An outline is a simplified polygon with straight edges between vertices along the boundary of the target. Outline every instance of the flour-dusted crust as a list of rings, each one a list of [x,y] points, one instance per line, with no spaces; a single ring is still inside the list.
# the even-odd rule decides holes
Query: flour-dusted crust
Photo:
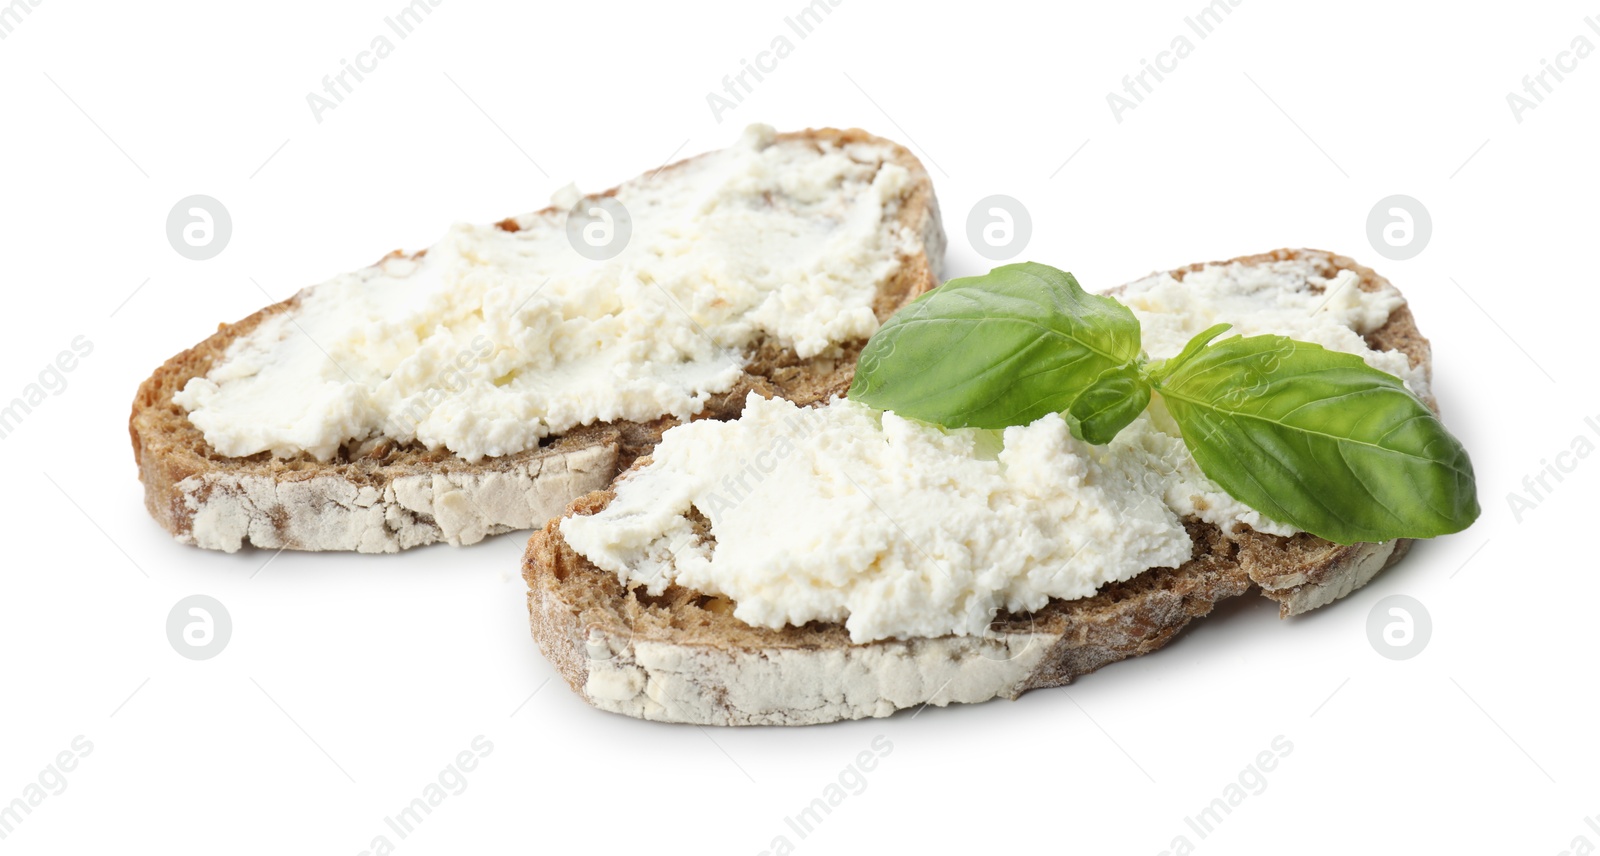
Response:
[[[208,339],[168,360],[138,389],[128,427],[150,515],[181,542],[231,552],[247,544],[258,548],[390,552],[439,541],[461,545],[503,532],[539,528],[576,498],[606,486],[619,471],[649,449],[673,420],[601,423],[548,439],[537,448],[472,464],[444,450],[383,440],[341,449],[333,460],[322,463],[307,455],[283,459],[264,453],[236,459],[214,451],[172,398],[190,379],[207,374],[229,345],[274,314],[295,311],[298,294],[233,324],[224,324]],[[893,149],[889,160],[906,168],[913,179],[894,216],[917,240],[920,249],[906,257],[880,290],[873,309],[884,320],[908,300],[937,285],[946,242],[927,170],[907,149],[859,130],[813,129],[776,135],[778,141],[810,140],[815,144],[885,143]],[[770,343],[759,343],[749,355],[745,374],[730,392],[714,398],[702,417],[727,418],[737,415],[749,390],[809,403],[843,391],[849,384],[862,341],[805,360]],[[553,207],[497,224],[514,232],[564,213]],[[659,175],[679,168],[686,160],[657,171]]]
[[[524,559],[533,638],[572,688],[596,708],[652,720],[721,725],[802,725],[891,714],[904,708],[1017,697],[1029,689],[1061,686],[1106,664],[1159,649],[1220,601],[1256,590],[1279,603],[1281,616],[1298,614],[1341,598],[1405,555],[1410,540],[1341,546],[1305,533],[1283,538],[1244,529],[1231,535],[1195,519],[1185,521],[1196,553],[1179,568],[1155,568],[1080,600],[1055,600],[1034,614],[998,616],[987,637],[946,637],[853,644],[842,624],[816,623],[779,630],[756,628],[734,619],[730,602],[672,586],[658,598],[623,588],[615,575],[601,570],[573,551],[560,535],[557,518],[531,537]],[[1430,367],[1432,353],[1404,304],[1366,338],[1373,347],[1405,352],[1413,366]],[[1388,282],[1348,258],[1314,250],[1283,250],[1231,260],[1251,265],[1290,260],[1308,264],[1326,278],[1344,269],[1357,273],[1362,290],[1377,290]],[[593,514],[615,496],[609,488],[574,501],[568,515]],[[1205,264],[1172,272],[1178,279]]]

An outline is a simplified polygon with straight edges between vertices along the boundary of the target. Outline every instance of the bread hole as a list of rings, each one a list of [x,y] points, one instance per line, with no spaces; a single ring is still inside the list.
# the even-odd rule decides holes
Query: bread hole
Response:
[[[695,598],[694,606],[708,612],[720,615],[732,615],[736,605],[731,599],[718,595],[700,595]]]
[[[690,523],[695,534],[706,551],[708,560],[715,556],[716,539],[712,531],[712,525],[710,519],[695,506],[691,506],[685,517]]]
[[[669,585],[658,595],[651,595],[643,585],[631,584],[627,593],[642,607],[650,609],[658,609],[670,611],[683,606],[694,596],[691,592],[677,585]]]

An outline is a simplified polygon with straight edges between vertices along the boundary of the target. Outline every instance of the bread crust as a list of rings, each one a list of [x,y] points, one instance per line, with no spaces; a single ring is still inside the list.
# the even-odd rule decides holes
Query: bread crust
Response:
[[[332,461],[320,462],[308,455],[280,459],[266,452],[234,459],[214,450],[172,397],[192,378],[206,375],[231,344],[273,315],[291,311],[299,305],[299,294],[232,324],[222,324],[214,335],[168,360],[140,385],[128,425],[148,512],[180,542],[232,552],[247,544],[258,548],[390,552],[439,541],[462,545],[502,532],[537,528],[576,498],[603,487],[649,448],[675,420],[598,423],[555,436],[524,452],[470,463],[445,450],[383,440],[341,449]],[[890,161],[906,168],[913,179],[895,215],[897,223],[919,239],[920,251],[906,257],[880,289],[873,310],[884,320],[908,300],[936,285],[946,243],[930,177],[915,156],[903,147],[863,131],[824,128],[775,135],[778,142],[802,140],[818,145],[880,144],[891,147]],[[729,392],[715,397],[698,419],[736,416],[749,390],[811,402],[842,391],[848,385],[861,341],[806,360],[772,343],[760,341],[751,351],[745,373]],[[496,225],[513,232],[562,213],[552,206]],[[689,157],[656,172],[668,173],[695,159]]]
[[[886,715],[907,707],[1014,698],[1031,689],[1061,686],[1106,664],[1157,650],[1221,601],[1255,590],[1280,603],[1280,617],[1299,614],[1343,597],[1404,556],[1410,540],[1342,546],[1306,533],[1284,538],[1243,528],[1231,535],[1193,517],[1184,523],[1195,545],[1194,557],[1178,568],[1154,568],[1079,600],[1054,600],[1033,614],[997,616],[987,636],[852,643],[843,625],[817,623],[775,630],[749,626],[731,617],[731,603],[671,586],[660,598],[625,589],[613,574],[600,570],[570,548],[553,519],[531,538],[523,561],[533,638],[574,691],[598,708],[652,720],[722,725],[796,725]],[[1212,264],[1300,261],[1328,279],[1342,269],[1354,272],[1363,291],[1384,288],[1388,281],[1348,258],[1317,250],[1287,249],[1225,261],[1193,265],[1170,272],[1177,278]],[[1400,351],[1426,373],[1431,369],[1431,350],[1404,304],[1365,339],[1375,348]],[[574,501],[567,515],[595,514],[615,497],[610,487]]]

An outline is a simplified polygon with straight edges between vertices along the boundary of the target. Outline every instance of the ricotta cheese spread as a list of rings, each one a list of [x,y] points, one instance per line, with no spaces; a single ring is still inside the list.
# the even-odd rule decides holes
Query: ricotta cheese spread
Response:
[[[598,421],[690,417],[739,378],[746,347],[765,338],[808,357],[876,332],[879,324],[871,306],[880,286],[918,237],[896,222],[899,207],[913,180],[908,170],[892,161],[889,144],[819,145],[807,140],[776,141],[771,127],[752,126],[737,144],[625,184],[615,194],[631,220],[631,235],[619,255],[598,262],[579,253],[567,238],[567,208],[584,199],[572,188],[557,195],[558,210],[519,217],[519,230],[459,224],[419,257],[396,257],[303,291],[296,309],[271,316],[233,344],[206,376],[192,379],[174,398],[212,447],[226,456],[309,454],[326,461],[344,444],[379,436],[444,448],[470,461],[531,449],[544,437]]]
[[[814,621],[845,623],[853,641],[984,634],[998,610],[1032,612],[1053,598],[1081,598],[1154,567],[1174,567],[1191,558],[1193,546],[1182,521],[1191,515],[1231,532],[1237,523],[1282,536],[1297,531],[1241,505],[1201,472],[1158,399],[1107,446],[1094,446],[1075,439],[1059,414],[1001,431],[940,428],[839,398],[812,409],[751,395],[739,420],[693,422],[667,430],[650,463],[619,481],[613,501],[597,514],[562,520],[561,533],[576,551],[627,583],[658,593],[671,583],[733,600],[735,617],[754,626],[777,628]],[[1423,393],[1425,379],[1399,352],[1374,352],[1360,336],[1382,324],[1403,300],[1393,289],[1364,293],[1348,271],[1326,281],[1298,262],[1216,266],[1188,274],[1182,283],[1162,274],[1131,284],[1119,296],[1142,322],[1144,349],[1153,360],[1173,356],[1198,332],[1223,321],[1244,335],[1275,333],[1355,354]]]

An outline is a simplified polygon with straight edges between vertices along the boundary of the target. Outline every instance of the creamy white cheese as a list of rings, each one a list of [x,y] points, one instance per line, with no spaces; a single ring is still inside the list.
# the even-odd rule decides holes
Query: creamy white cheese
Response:
[[[741,418],[730,422],[700,421],[669,429],[647,465],[623,478],[609,507],[594,515],[562,520],[561,532],[574,549],[624,581],[658,593],[671,583],[734,600],[736,617],[754,626],[776,628],[813,621],[844,622],[854,641],[984,634],[997,610],[1032,611],[1054,598],[1080,598],[1153,567],[1174,567],[1192,556],[1192,544],[1181,521],[1190,514],[1230,531],[1239,523],[1284,536],[1297,531],[1241,505],[1200,471],[1159,401],[1102,448],[1075,440],[1058,414],[1002,431],[945,430],[841,399],[813,409],[751,395]],[[1206,268],[1179,283],[1164,274],[1131,284],[1121,297],[1142,321],[1146,353],[1153,359],[1174,356],[1195,333],[1223,321],[1242,334],[1278,333],[1355,354],[1421,390],[1422,374],[1411,370],[1404,355],[1370,351],[1359,334],[1381,325],[1401,300],[1395,291],[1362,292],[1347,272],[1329,282],[1294,263]],[[710,539],[698,534],[693,517],[709,519]]]
[[[765,336],[807,357],[876,331],[873,297],[915,239],[894,220],[912,178],[883,145],[819,146],[808,141],[774,142],[772,129],[754,125],[735,146],[621,186],[616,195],[631,216],[631,237],[622,253],[602,262],[585,258],[568,241],[565,209],[582,198],[574,189],[561,192],[554,214],[524,216],[516,233],[491,226],[456,225],[419,260],[395,258],[309,289],[294,312],[276,315],[233,344],[206,377],[192,379],[175,398],[212,447],[229,456],[310,453],[325,461],[344,443],[380,436],[445,448],[469,460],[520,452],[546,436],[600,420],[691,417],[711,395],[728,390],[742,371],[743,348]]]

